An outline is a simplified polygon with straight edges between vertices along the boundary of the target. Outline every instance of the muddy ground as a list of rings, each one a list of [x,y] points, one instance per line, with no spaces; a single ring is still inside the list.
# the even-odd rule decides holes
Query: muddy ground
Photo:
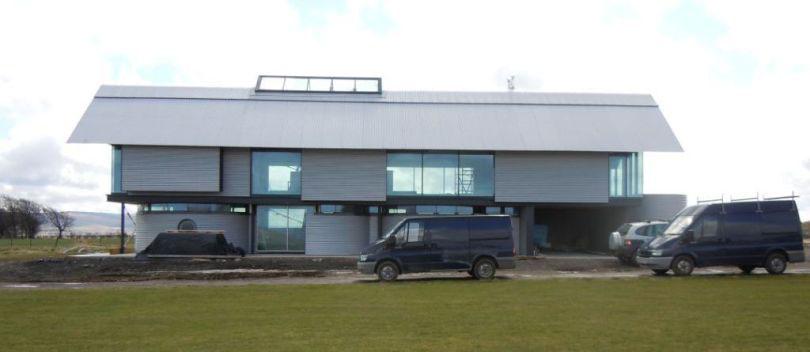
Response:
[[[285,283],[343,283],[375,280],[373,276],[359,274],[356,270],[356,257],[314,257],[297,256],[275,257],[269,256],[234,259],[153,259],[145,261],[119,257],[81,258],[74,257],[63,260],[43,260],[23,262],[0,262],[0,283],[24,284],[29,283],[41,284],[78,283],[145,283],[187,282],[214,283],[219,281]],[[516,270],[502,270],[498,272],[499,278],[520,279],[559,277],[621,277],[650,276],[650,271],[633,266],[621,264],[613,257],[586,255],[564,256],[525,257],[518,259]],[[428,273],[403,275],[403,278],[421,279],[434,277],[439,278],[466,278],[466,273]],[[696,274],[739,274],[738,268],[708,268],[696,270]],[[810,274],[810,263],[790,264],[788,272],[798,274]]]

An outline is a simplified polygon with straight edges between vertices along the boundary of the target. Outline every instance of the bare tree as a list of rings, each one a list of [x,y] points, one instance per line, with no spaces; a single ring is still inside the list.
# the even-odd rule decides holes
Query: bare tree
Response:
[[[15,200],[15,207],[18,213],[18,226],[25,237],[30,239],[35,237],[39,231],[41,226],[46,220],[42,217],[43,207],[36,202],[31,200],[21,198]]]
[[[60,239],[62,238],[64,232],[71,227],[72,227],[76,219],[67,212],[59,211],[51,207],[46,207],[42,209],[45,215],[45,216],[50,223],[58,232],[58,234],[54,246],[56,248]]]

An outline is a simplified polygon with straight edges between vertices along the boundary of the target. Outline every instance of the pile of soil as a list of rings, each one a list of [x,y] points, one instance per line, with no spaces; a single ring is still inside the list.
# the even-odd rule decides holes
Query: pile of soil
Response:
[[[78,258],[72,257],[65,259],[47,259],[23,262],[0,262],[0,282],[92,282],[115,281],[135,281],[165,279],[228,279],[286,277],[295,276],[322,276],[333,270],[355,270],[357,259],[349,257],[321,257],[317,258],[297,257],[272,257],[233,259],[155,259],[141,261],[130,258],[101,257],[93,258]]]

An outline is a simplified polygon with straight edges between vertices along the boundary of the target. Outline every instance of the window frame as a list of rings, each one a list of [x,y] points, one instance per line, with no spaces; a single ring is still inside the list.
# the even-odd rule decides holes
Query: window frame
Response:
[[[388,150],[386,153],[386,196],[390,198],[448,198],[471,199],[477,198],[486,199],[493,199],[496,191],[495,177],[496,173],[496,156],[494,152],[488,151],[449,151],[427,150]],[[445,194],[425,193],[425,155],[453,155],[455,160],[454,194]],[[460,188],[462,173],[462,156],[486,156],[491,157],[491,173],[489,173],[491,185],[491,194],[460,194]],[[419,182],[413,182],[418,185],[418,190],[413,193],[399,192],[393,190],[393,185],[389,183],[387,174],[390,166],[391,155],[419,155]]]
[[[250,148],[250,161],[249,165],[250,169],[249,178],[249,188],[251,197],[289,198],[299,198],[302,193],[303,185],[302,181],[304,156],[303,154],[303,150],[299,149],[278,149],[256,148]],[[297,193],[270,192],[266,193],[256,193],[254,190],[254,180],[255,182],[254,168],[255,160],[254,155],[258,153],[293,153],[298,154],[298,188]]]

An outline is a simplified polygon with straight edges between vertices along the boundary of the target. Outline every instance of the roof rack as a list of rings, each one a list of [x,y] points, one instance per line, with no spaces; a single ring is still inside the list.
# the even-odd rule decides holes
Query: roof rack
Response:
[[[255,92],[260,93],[273,92],[296,93],[324,93],[355,94],[382,94],[382,79],[379,77],[345,77],[323,76],[297,76],[275,75],[259,75],[255,88]]]
[[[701,200],[698,196],[697,204],[716,203],[729,203],[749,201],[767,201],[774,200],[795,199],[801,197],[793,191],[790,195],[770,197],[765,197],[757,193],[755,197],[737,198],[733,198],[733,196],[729,196],[728,201],[725,200],[725,196],[723,195],[719,198],[711,199],[707,199]]]

